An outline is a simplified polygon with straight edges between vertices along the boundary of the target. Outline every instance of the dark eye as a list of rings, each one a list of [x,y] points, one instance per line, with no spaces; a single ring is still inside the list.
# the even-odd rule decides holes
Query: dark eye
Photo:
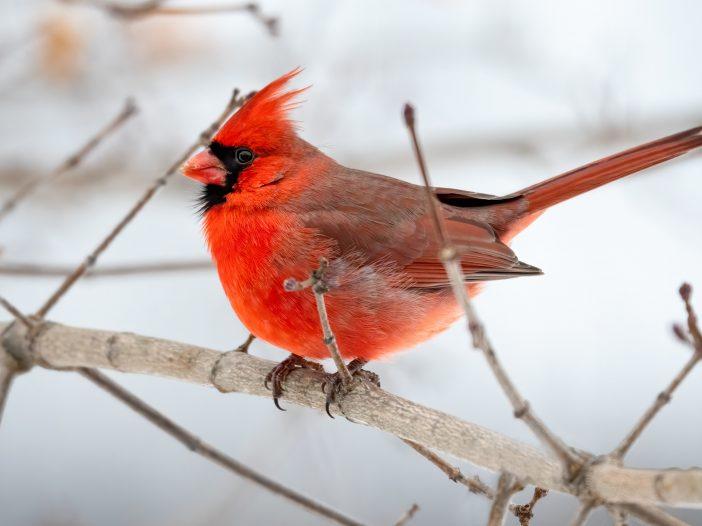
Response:
[[[253,152],[247,148],[238,148],[235,153],[235,157],[236,161],[239,165],[248,165],[253,162],[254,158]]]

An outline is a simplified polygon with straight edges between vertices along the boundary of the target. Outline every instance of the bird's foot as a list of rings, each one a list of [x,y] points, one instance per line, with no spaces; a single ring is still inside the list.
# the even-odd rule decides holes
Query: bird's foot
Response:
[[[237,352],[248,353],[249,348],[254,339],[256,338],[253,334],[249,334],[249,335],[244,343],[239,346],[233,351]]]
[[[267,389],[272,390],[273,401],[276,407],[280,410],[284,410],[279,404],[279,399],[283,393],[283,384],[292,371],[299,369],[310,369],[319,371],[323,371],[322,365],[317,363],[306,360],[300,356],[292,354],[273,368],[268,374],[265,379],[264,384]]]
[[[326,395],[325,410],[330,417],[334,418],[330,411],[330,407],[332,403],[336,403],[341,397],[347,393],[349,389],[344,386],[341,375],[337,372],[335,373],[326,373],[322,385],[322,390]],[[363,359],[357,358],[348,363],[347,367],[353,378],[358,378],[371,383],[380,388],[380,380],[378,374],[362,369],[368,362]]]

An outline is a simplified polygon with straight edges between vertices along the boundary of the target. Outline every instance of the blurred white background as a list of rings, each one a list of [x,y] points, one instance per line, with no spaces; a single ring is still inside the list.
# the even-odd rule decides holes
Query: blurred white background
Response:
[[[399,109],[409,99],[417,106],[420,132],[436,185],[504,194],[610,153],[702,123],[702,70],[700,66],[702,3],[693,1],[484,1],[292,2],[263,0],[262,10],[281,19],[278,39],[246,14],[156,18],[128,23],[97,10],[45,1],[3,0],[0,27],[0,196],[8,196],[25,178],[45,174],[117,112],[126,96],[134,96],[143,111],[63,180],[40,191],[0,224],[0,262],[77,265],[142,192],[221,110],[233,86],[252,91],[298,65],[306,68],[296,84],[313,86],[297,114],[303,136],[342,163],[419,182]],[[686,279],[701,290],[693,297],[702,312],[702,156],[693,154],[611,185],[549,211],[513,244],[521,259],[545,270],[545,276],[490,284],[475,303],[509,372],[542,418],[571,445],[596,452],[609,451],[688,358],[688,351],[671,338],[670,323],[684,318],[676,287]],[[77,375],[37,369],[15,381],[0,431],[0,523],[4,525],[172,525],[325,524],[322,520],[202,460]],[[218,392],[162,379],[114,374],[121,383],[211,443],[263,473],[372,524],[392,524],[413,501],[422,507],[412,524],[484,524],[488,503],[458,486],[392,436],[286,404],[288,412],[278,412],[270,400]],[[230,309],[213,270],[197,272],[83,280],[52,313],[51,319],[76,326],[131,331],[226,350],[241,344],[247,333]],[[535,440],[513,414],[480,355],[471,351],[461,323],[419,348],[370,365],[388,390],[534,444]],[[177,176],[101,258],[100,265],[206,258],[193,203],[197,186]],[[628,463],[644,468],[702,464],[699,401],[702,396],[702,370],[697,369],[633,449]],[[36,310],[60,279],[0,276],[0,292],[27,312]],[[539,505],[534,525],[567,523],[576,506],[574,499],[552,494]],[[279,361],[285,354],[257,340],[251,352]],[[675,511],[691,524],[702,524],[701,511]],[[463,471],[494,482],[493,475],[463,464]],[[608,524],[609,518],[598,512],[589,524]]]

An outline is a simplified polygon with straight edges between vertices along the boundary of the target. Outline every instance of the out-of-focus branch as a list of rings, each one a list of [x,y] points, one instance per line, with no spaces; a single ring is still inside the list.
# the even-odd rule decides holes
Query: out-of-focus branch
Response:
[[[433,222],[442,248],[440,257],[448,275],[453,290],[457,300],[465,312],[468,331],[471,335],[474,348],[481,350],[498,382],[513,407],[515,417],[523,420],[537,437],[555,453],[562,462],[568,477],[573,477],[581,467],[582,462],[534,413],[527,402],[521,395],[501,364],[487,335],[484,327],[473,307],[467,292],[457,251],[450,243],[445,230],[444,221],[428,173],[415,128],[415,116],[414,109],[409,103],[404,106],[404,119],[410,134],[415,155],[427,194],[427,198]]]
[[[12,382],[18,370],[18,365],[14,359],[6,352],[0,348],[0,424],[2,423],[2,419],[6,402]]]
[[[585,500],[580,503],[578,510],[575,515],[570,524],[570,526],[584,526],[593,510],[594,510],[596,506],[596,502],[593,500]]]
[[[0,205],[0,221],[6,217],[19,203],[30,195],[41,186],[55,181],[69,171],[79,165],[86,156],[90,153],[107,137],[118,129],[134,115],[139,111],[133,100],[128,99],[120,113],[76,151],[59,164],[48,176],[31,179],[24,184],[12,195]]]
[[[509,471],[526,483],[561,492],[577,494],[593,494],[608,502],[664,503],[669,506],[702,505],[702,469],[643,470],[626,468],[609,464],[585,466],[583,480],[579,486],[563,483],[561,466],[556,460],[536,449],[479,426],[393,395],[370,384],[367,389],[350,391],[332,411],[355,422],[365,424],[494,471]],[[240,352],[223,353],[199,347],[126,333],[80,329],[44,322],[24,351],[36,365],[60,369],[81,367],[104,368],[127,372],[164,376],[215,387],[224,392],[239,392],[270,398],[270,393],[264,386],[264,379],[275,363]],[[287,401],[323,411],[326,398],[320,389],[325,378],[322,373],[308,370],[295,370],[288,378],[283,396]],[[21,325],[15,324],[9,334],[25,330]]]
[[[234,90],[232,97],[219,117],[204,131],[200,135],[197,141],[190,146],[169,168],[148,187],[142,196],[130,209],[118,224],[113,227],[107,235],[61,284],[56,290],[46,301],[34,315],[39,318],[43,318],[64,295],[96,262],[98,258],[111,244],[115,239],[153,197],[161,187],[165,185],[178,170],[181,165],[199,148],[207,144],[212,136],[223,123],[232,111],[241,106],[246,101],[246,97],[239,97],[239,90]]]
[[[258,4],[254,2],[240,2],[228,4],[211,4],[169,7],[165,6],[167,0],[148,0],[135,4],[124,3],[111,1],[89,0],[59,0],[67,4],[80,4],[89,5],[103,10],[112,16],[131,21],[159,15],[199,15],[237,13],[247,13],[264,26],[272,37],[278,36],[279,30],[279,21],[277,17],[265,15]]]
[[[624,503],[617,505],[621,510],[637,518],[645,524],[651,524],[659,526],[691,526],[685,522],[655,507]]]
[[[277,482],[270,479],[246,466],[208,444],[186,429],[177,424],[137,397],[114,382],[103,374],[95,370],[79,367],[78,372],[83,376],[121,401],[159,428],[180,442],[191,451],[260,486],[275,494],[295,503],[312,512],[340,524],[350,526],[360,526],[360,523],[321,503],[303,495]]]
[[[106,265],[91,268],[85,272],[84,279],[103,277],[117,277],[141,274],[154,274],[161,273],[212,270],[213,266],[209,260],[195,261],[170,261],[112,265]],[[76,269],[72,267],[55,265],[48,265],[28,263],[0,263],[0,275],[7,275],[27,277],[65,277]]]
[[[398,521],[396,521],[394,526],[405,526],[414,516],[420,509],[420,508],[415,502],[400,518]]]

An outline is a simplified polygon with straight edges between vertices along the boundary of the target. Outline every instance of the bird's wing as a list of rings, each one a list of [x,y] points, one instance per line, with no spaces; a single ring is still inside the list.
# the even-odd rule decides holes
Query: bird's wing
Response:
[[[444,288],[450,285],[445,271],[439,258],[440,244],[436,236],[422,188],[378,175],[348,170],[341,178],[337,177],[325,192],[325,185],[318,185],[315,192],[315,206],[309,207],[309,200],[299,216],[305,226],[334,241],[340,255],[351,254],[368,262],[388,263],[403,272],[409,280],[411,288]],[[501,279],[542,273],[539,269],[521,262],[510,248],[502,242],[489,224],[470,218],[470,209],[458,209],[452,206],[442,205],[447,234],[451,242],[458,250],[466,282],[475,282]]]

